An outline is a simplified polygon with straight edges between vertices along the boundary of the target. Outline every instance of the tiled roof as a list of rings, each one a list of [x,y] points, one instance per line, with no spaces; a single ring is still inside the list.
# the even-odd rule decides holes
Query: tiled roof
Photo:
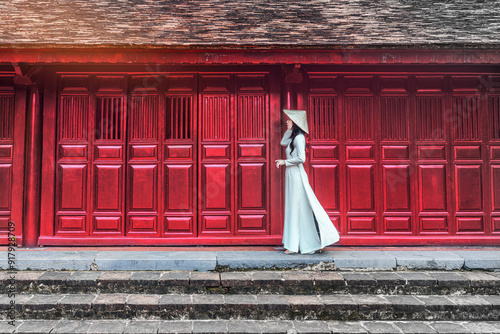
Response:
[[[214,48],[218,47],[237,48],[246,47],[284,48],[365,47],[390,46],[456,48],[464,47],[495,48],[500,47],[500,1],[490,0],[467,1],[463,0],[301,0],[186,0],[0,0],[0,47],[70,47],[74,46],[190,48]]]

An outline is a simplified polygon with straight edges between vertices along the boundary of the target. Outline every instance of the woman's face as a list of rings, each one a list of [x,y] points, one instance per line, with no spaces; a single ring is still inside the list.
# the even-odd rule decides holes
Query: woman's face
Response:
[[[287,126],[287,129],[290,130],[291,130],[293,126],[293,122],[289,117],[286,122]]]

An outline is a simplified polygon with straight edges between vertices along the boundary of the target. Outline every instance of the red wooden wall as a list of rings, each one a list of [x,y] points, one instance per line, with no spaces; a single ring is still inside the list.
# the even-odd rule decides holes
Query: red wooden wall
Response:
[[[279,175],[270,163],[271,139],[276,143],[280,134],[269,130],[271,125],[271,89],[269,72],[226,72],[144,73],[55,73],[47,82],[47,89],[56,93],[46,100],[45,109],[52,117],[45,128],[44,153],[48,162],[54,154],[55,167],[48,166],[42,186],[45,192],[55,194],[42,199],[42,225],[40,242],[44,244],[113,244],[144,243],[148,244],[191,243],[279,243],[280,217],[279,201],[280,187],[276,186],[271,190],[271,174]],[[271,217],[274,213],[277,226],[271,227]],[[279,125],[279,114],[274,114],[274,123]],[[275,104],[279,103],[279,96],[274,94]],[[280,153],[277,147],[272,149],[275,155]],[[271,213],[272,201],[277,203]],[[272,190],[276,195],[271,199]]]
[[[418,244],[479,242],[500,236],[500,99],[500,76],[469,74],[440,75],[433,73],[400,74],[396,73],[361,74],[316,72],[310,71],[308,108],[310,113],[310,168],[311,182],[319,198],[340,230],[343,244],[388,244],[407,243]]]
[[[62,66],[45,68],[42,95],[43,120],[40,245],[225,244],[281,244],[283,218],[283,175],[272,162],[285,154],[279,143],[284,129],[283,109],[290,95],[292,104],[308,110],[309,124],[307,172],[316,194],[341,233],[341,245],[429,244],[494,244],[500,242],[500,76],[479,68],[465,67],[380,71],[369,68],[332,71],[332,67],[305,67],[302,83],[285,83],[285,75],[275,66],[203,67],[182,71],[145,71],[137,68],[112,72],[69,71]],[[5,234],[8,220],[16,221],[18,235],[22,235],[26,87],[14,85],[14,73],[4,73],[0,78],[0,233]]]

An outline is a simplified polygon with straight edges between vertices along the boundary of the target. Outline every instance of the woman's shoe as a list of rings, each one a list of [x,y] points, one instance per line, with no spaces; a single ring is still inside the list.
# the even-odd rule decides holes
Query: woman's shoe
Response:
[[[287,250],[286,251],[285,249],[284,254],[296,254],[298,253],[293,251]]]

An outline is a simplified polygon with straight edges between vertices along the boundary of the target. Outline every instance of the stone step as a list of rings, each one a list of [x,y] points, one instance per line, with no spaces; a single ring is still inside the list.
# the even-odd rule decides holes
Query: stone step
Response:
[[[231,294],[384,294],[390,295],[405,294],[433,295],[464,294],[500,295],[500,272],[466,272],[428,271],[424,272],[400,271],[357,272],[273,271],[223,272],[155,271],[30,271],[25,271],[12,274],[0,271],[1,293],[6,293],[11,287],[8,283],[13,283],[19,294],[38,293],[42,294],[65,293],[143,293],[162,294],[166,293]]]
[[[235,333],[246,334],[286,334],[290,333],[305,334],[326,334],[341,333],[345,334],[364,333],[373,334],[377,333],[392,334],[425,334],[429,333],[440,334],[450,333],[457,334],[483,333],[494,334],[500,333],[500,322],[476,322],[454,321],[447,322],[429,321],[361,321],[357,322],[317,321],[309,320],[305,321],[273,320],[197,320],[167,321],[131,320],[94,320],[90,321],[68,320],[18,320],[13,327],[4,321],[0,321],[0,333],[49,333],[53,334],[60,333],[116,334],[129,333],[150,333],[165,334],[170,333],[187,334],[191,333],[196,334],[206,333],[217,334]]]
[[[297,295],[243,294],[231,295],[209,294],[136,294],[113,293],[111,294],[34,294],[16,295],[13,299],[6,295],[0,295],[0,308],[6,310],[14,299],[17,318],[22,319],[161,319],[167,320],[200,319],[297,320],[391,320],[492,321],[500,319],[500,295],[454,295],[450,296],[424,295],[413,296],[407,295],[364,295],[360,294],[330,295]],[[6,320],[7,313],[3,312],[1,319]]]

